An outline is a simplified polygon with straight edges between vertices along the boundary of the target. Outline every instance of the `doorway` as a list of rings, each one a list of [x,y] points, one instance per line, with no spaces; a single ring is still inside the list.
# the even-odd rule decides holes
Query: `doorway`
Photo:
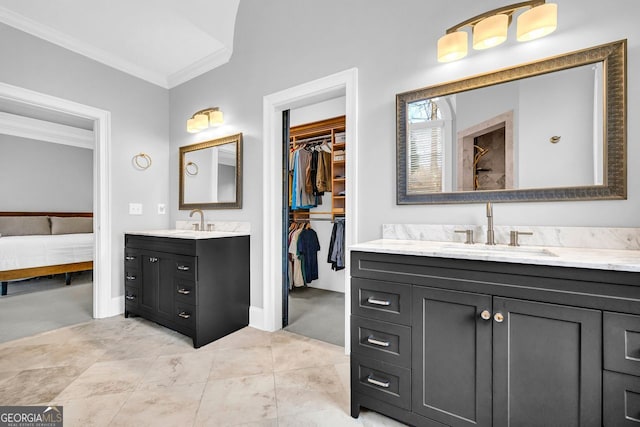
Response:
[[[93,318],[100,318],[108,317],[122,313],[120,307],[123,303],[123,297],[111,298],[112,257],[110,193],[111,177],[109,169],[111,135],[110,112],[74,102],[0,82],[0,98],[5,102],[9,102],[50,111],[57,114],[65,114],[70,116],[83,118],[94,121],[93,131],[95,144],[93,154],[93,178],[94,246],[93,303]],[[32,137],[28,128],[21,128],[16,125],[14,131],[19,136]]]
[[[316,103],[320,100],[334,97],[343,92],[346,98],[346,140],[351,141],[350,148],[346,153],[347,177],[346,193],[352,195],[347,200],[345,208],[346,219],[345,226],[345,243],[347,247],[357,241],[357,180],[358,176],[357,171],[357,69],[354,68],[266,96],[263,100],[263,131],[265,147],[263,160],[263,306],[250,308],[250,324],[264,330],[274,331],[282,328],[282,237],[283,233],[282,216],[283,206],[281,194],[282,188],[282,134],[281,117],[282,111]],[[350,351],[348,326],[350,310],[349,254],[347,251],[345,259],[345,353]]]
[[[345,95],[339,94],[333,98],[283,112],[283,181],[282,204],[287,208],[283,210],[283,257],[287,262],[283,269],[283,327],[294,333],[344,347],[345,327],[345,292],[344,249],[346,185],[344,156],[348,145],[345,138]]]

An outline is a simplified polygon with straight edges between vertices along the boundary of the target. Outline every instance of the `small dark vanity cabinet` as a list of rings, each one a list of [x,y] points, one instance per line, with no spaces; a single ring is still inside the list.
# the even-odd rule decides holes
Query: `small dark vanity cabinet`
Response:
[[[191,337],[196,348],[200,347],[248,325],[249,297],[249,236],[242,236],[202,239],[186,239],[125,234],[125,316],[138,315]]]
[[[355,418],[363,406],[412,425],[427,426],[640,426],[640,277],[639,273],[363,252],[352,252],[351,381],[351,413]]]

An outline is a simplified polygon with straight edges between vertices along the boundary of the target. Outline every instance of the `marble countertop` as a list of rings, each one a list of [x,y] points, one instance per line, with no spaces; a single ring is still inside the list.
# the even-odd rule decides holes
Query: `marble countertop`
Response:
[[[583,248],[528,246],[511,247],[506,245],[489,246],[479,243],[468,245],[463,243],[396,239],[380,239],[349,246],[350,250],[355,251],[372,252],[461,259],[557,266],[619,271],[640,272],[640,250],[603,249]]]
[[[128,231],[124,234],[160,237],[176,238],[183,239],[207,239],[231,237],[242,236],[247,236],[251,233],[242,231],[201,231],[177,229],[169,229],[165,230],[158,230],[136,231]]]

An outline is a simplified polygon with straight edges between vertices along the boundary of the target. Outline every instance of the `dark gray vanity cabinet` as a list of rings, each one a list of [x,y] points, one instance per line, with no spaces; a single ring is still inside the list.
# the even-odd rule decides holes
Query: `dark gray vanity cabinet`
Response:
[[[351,323],[352,345],[352,416],[357,417],[361,406],[372,409],[407,423],[420,426],[597,426],[640,425],[640,311],[640,274],[621,272],[360,252],[352,252],[352,310]]]
[[[138,315],[191,337],[196,348],[207,344],[221,337],[248,325],[249,295],[249,236],[240,236],[205,239],[185,239],[125,234],[125,316]]]

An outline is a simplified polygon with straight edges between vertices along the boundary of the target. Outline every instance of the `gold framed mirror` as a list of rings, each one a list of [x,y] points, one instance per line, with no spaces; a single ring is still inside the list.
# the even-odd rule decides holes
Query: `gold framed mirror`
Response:
[[[180,147],[179,164],[179,210],[187,210],[196,208],[203,209],[242,209],[242,133],[233,135],[188,146]]]
[[[607,44],[538,61],[396,95],[397,181],[397,204],[473,203],[491,201],[540,201],[626,199],[626,40]]]

